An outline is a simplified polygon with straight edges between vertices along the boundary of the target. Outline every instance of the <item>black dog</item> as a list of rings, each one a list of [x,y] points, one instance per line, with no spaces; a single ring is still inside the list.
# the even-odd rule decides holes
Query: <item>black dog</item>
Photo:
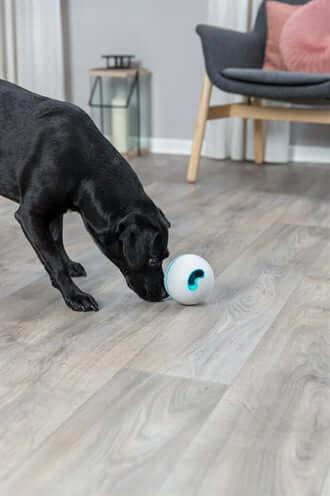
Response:
[[[77,311],[98,311],[98,306],[93,297],[83,292],[73,283],[72,277],[86,276],[84,268],[79,264],[71,261],[64,249],[62,236],[63,214],[69,210],[80,212],[87,229],[101,250],[120,270],[125,277],[128,285],[142,298],[149,301],[159,301],[167,296],[163,281],[162,261],[168,254],[168,229],[170,225],[164,215],[146,194],[136,174],[124,159],[103,136],[86,113],[76,106],[37,95],[8,82],[0,80],[0,194],[20,204],[15,216],[49,275],[53,286],[59,290],[68,306]]]

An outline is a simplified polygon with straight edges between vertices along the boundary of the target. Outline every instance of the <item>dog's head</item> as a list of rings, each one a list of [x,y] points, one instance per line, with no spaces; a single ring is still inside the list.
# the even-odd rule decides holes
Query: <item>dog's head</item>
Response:
[[[168,230],[170,224],[162,212],[159,209],[155,215],[144,215],[141,213],[133,213],[129,214],[119,222],[118,231],[118,237],[119,249],[122,253],[122,263],[120,268],[127,281],[128,286],[143,299],[150,301],[159,301],[165,298],[167,295],[164,285],[163,261],[169,254],[167,246],[168,242]]]
[[[164,286],[164,275],[162,266],[163,260],[169,256],[168,247],[168,231],[170,224],[161,210],[153,205],[150,209],[137,209],[122,216],[117,216],[110,221],[111,226],[107,229],[95,229],[95,225],[85,222],[88,229],[102,251],[120,270],[124,276],[129,287],[139,296],[148,301],[159,301],[168,296]]]
[[[164,286],[163,260],[169,256],[168,247],[168,229],[171,225],[161,210],[157,209],[154,213],[148,215],[142,212],[137,211],[128,214],[118,222],[116,231],[117,239],[114,246],[112,247],[116,254],[114,261],[123,274],[129,287],[142,298],[148,301],[159,301],[168,296]]]

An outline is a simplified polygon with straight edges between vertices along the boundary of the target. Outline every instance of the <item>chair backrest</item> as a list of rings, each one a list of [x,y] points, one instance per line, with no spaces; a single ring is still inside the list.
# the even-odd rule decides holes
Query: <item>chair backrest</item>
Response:
[[[254,31],[258,33],[263,40],[266,45],[267,33],[267,22],[266,5],[266,1],[268,0],[263,0],[258,12],[254,29]],[[295,5],[302,5],[307,3],[312,0],[275,0],[284,3]]]

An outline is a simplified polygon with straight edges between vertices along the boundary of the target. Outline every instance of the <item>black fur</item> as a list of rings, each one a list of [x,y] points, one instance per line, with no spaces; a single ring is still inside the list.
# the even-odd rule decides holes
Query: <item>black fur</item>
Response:
[[[72,277],[86,275],[84,268],[79,264],[71,261],[65,251],[62,238],[63,216],[68,210],[79,212],[87,229],[103,253],[118,267],[125,277],[129,286],[141,297],[150,301],[158,301],[167,296],[163,282],[162,260],[168,255],[168,222],[164,215],[146,194],[136,174],[125,160],[103,136],[86,113],[76,106],[37,95],[10,83],[0,80],[0,194],[20,204],[15,216],[49,275],[53,286],[59,290],[68,306],[77,311],[98,310],[98,305],[93,297],[81,291],[72,281]]]

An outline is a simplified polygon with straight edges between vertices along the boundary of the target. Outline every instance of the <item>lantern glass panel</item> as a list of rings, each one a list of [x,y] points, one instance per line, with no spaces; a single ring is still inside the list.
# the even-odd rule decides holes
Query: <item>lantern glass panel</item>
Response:
[[[151,121],[150,88],[150,73],[140,73],[138,80],[134,74],[125,77],[109,76],[105,77],[95,76],[90,76],[91,92],[91,116],[98,127],[120,153],[129,155],[138,153],[140,151],[144,153],[149,151],[150,147]]]

